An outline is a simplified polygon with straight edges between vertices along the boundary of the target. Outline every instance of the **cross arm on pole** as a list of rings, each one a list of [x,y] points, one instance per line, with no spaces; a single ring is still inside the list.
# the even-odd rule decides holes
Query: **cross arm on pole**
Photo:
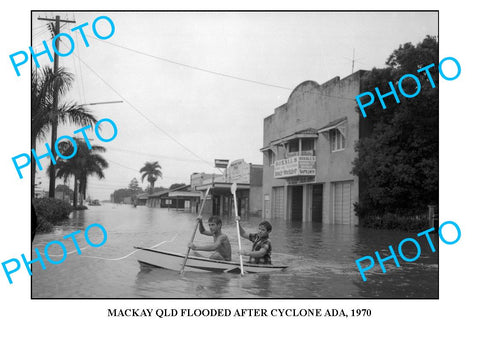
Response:
[[[39,17],[36,19],[40,20],[49,21],[56,21],[56,19],[48,18],[43,18]],[[71,20],[67,20],[59,19],[59,22],[72,23],[76,23],[76,21]]]

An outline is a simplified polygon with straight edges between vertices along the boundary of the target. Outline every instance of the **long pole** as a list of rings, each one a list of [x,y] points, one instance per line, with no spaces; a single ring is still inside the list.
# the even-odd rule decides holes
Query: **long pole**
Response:
[[[206,193],[201,206],[200,211],[198,216],[201,216],[211,187],[210,185],[207,189]],[[187,250],[182,267],[180,271],[180,274],[183,274],[186,263],[187,262],[190,251],[190,249],[188,246]],[[191,238],[190,243],[193,243],[199,223],[198,221],[197,224],[196,224]]]
[[[54,81],[53,98],[53,105],[52,109],[53,117],[51,131],[51,146],[54,146],[57,139],[58,113],[57,114],[58,104],[58,81]],[[54,161],[52,158],[51,162],[51,166],[49,170],[50,181],[49,184],[49,197],[55,197],[55,183],[56,179],[55,172]],[[60,16],[55,16],[55,25],[54,36],[58,35],[60,30]],[[54,52],[54,76],[56,77],[58,73],[58,54]],[[59,49],[59,45],[60,39],[55,39],[55,45],[57,52]],[[56,157],[55,153],[53,157]]]
[[[52,152],[55,158],[55,151],[53,147],[55,144],[57,137],[58,115],[58,81],[55,81],[54,84],[53,95],[52,112],[53,116],[51,130],[51,144]],[[49,171],[49,197],[54,199],[55,193],[55,168],[53,162],[55,160],[51,160],[51,165]],[[75,21],[67,20],[61,20],[60,16],[56,15],[55,19],[43,18],[38,18],[38,20],[55,21],[54,32],[54,36],[57,36],[60,32],[60,22],[75,23]],[[56,77],[58,72],[58,57],[57,53],[54,53],[54,77]],[[59,49],[60,39],[55,39],[55,45],[57,52]]]
[[[241,274],[243,277],[244,273],[243,264],[243,259],[241,253],[241,244],[239,227],[239,223],[238,219],[236,219],[237,236],[239,249],[240,254],[239,256],[240,262]],[[234,199],[234,205],[235,213],[236,217],[238,217],[238,211],[236,194],[236,190],[237,186],[236,183],[233,183],[231,189]]]

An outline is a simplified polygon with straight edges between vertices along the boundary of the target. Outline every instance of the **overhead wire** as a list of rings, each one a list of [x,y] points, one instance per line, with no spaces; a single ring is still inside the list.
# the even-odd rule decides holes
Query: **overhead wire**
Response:
[[[76,59],[74,56],[72,59],[75,73],[77,75],[79,75],[81,82],[82,80],[82,79],[81,75],[79,71],[77,73],[77,68],[76,63],[77,65]],[[76,87],[78,92],[79,98],[84,104],[85,102],[82,97],[82,93],[81,84],[78,84]]]
[[[82,66],[80,62],[79,61],[80,79],[81,87],[83,95],[83,102],[84,104],[87,103],[86,100],[84,83],[84,79],[83,75]],[[78,32],[76,32],[74,33],[75,37],[75,41],[77,48],[78,46],[79,46],[78,41]],[[73,14],[73,21],[76,21],[75,14]],[[80,54],[80,52],[78,47],[77,49],[77,52],[79,56]],[[76,58],[77,56],[76,54],[75,54],[74,55]]]
[[[32,39],[38,38],[40,36],[49,32],[49,29],[47,27],[43,27],[43,29],[34,33],[33,32],[32,30]]]
[[[108,160],[107,161],[122,167],[128,169],[137,173],[139,173],[139,169],[135,169],[124,165],[115,161],[113,161],[109,158],[105,158],[107,157],[104,158]],[[163,176],[162,174],[162,178],[173,179],[183,179],[183,177],[179,177]]]
[[[220,76],[242,81],[275,88],[279,88],[284,90],[293,91],[294,89],[289,87],[268,83],[251,79],[236,76],[204,68],[175,61],[175,60],[157,56],[141,51],[128,47],[110,42],[111,41],[101,40],[104,43],[120,48],[142,55],[146,56],[162,61],[191,69],[208,73]],[[319,95],[325,97],[335,98],[337,99],[354,100],[353,98],[338,96],[316,93]],[[96,39],[96,38],[86,33],[86,36]],[[303,93],[308,93],[313,91],[306,91]]]
[[[174,60],[157,56],[144,52],[124,46],[103,40],[102,41],[108,44],[146,56],[162,61],[180,66],[220,76],[234,79],[238,80],[257,84],[272,87],[279,88],[287,90],[291,90],[290,88],[278,85],[272,84],[267,83],[251,79],[236,76],[203,68],[183,63],[175,61]],[[86,36],[93,38],[93,36],[86,34]]]
[[[201,157],[165,130],[159,126],[152,120],[134,105],[125,97],[118,91],[113,87],[102,77],[90,66],[77,55],[78,60],[93,73],[106,85],[113,91],[136,112],[149,122],[160,131],[172,140],[177,144],[194,156],[205,163],[214,168],[211,163],[207,161]],[[215,169],[219,171],[216,167]]]
[[[179,161],[190,162],[202,162],[203,164],[203,161],[197,159],[187,158],[182,158],[164,155],[157,154],[153,154],[145,153],[133,150],[130,150],[113,147],[109,147],[109,151],[110,150],[121,152],[125,152],[142,155],[156,157],[170,159]]]
[[[188,68],[220,76],[271,87],[284,89],[285,90],[293,90],[292,88],[263,82],[251,79],[240,77],[195,66],[179,62],[169,59],[157,56],[144,52],[124,46],[103,40],[104,43],[136,53],[169,63]],[[114,88],[89,65],[77,54],[73,53],[79,62],[80,73],[82,74],[81,67],[82,64],[92,72],[104,83],[147,121],[191,154],[193,155],[201,161],[211,166],[211,163],[205,160],[190,149],[158,125],[142,112],[119,92]],[[333,98],[353,100],[353,98],[349,98],[338,96],[319,94],[319,95]],[[83,80],[82,76],[82,87],[84,90]],[[78,46],[77,34],[75,37]],[[91,36],[87,34],[87,36],[95,38]],[[312,91],[304,91],[308,93]],[[85,103],[85,96],[84,101]]]

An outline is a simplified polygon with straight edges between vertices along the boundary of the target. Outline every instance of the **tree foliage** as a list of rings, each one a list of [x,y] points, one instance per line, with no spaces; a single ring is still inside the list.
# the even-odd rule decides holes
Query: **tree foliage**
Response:
[[[73,85],[74,77],[72,73],[67,72],[65,68],[59,67],[55,74],[51,67],[44,67],[41,69],[32,71],[31,88],[31,133],[32,149],[36,149],[36,144],[38,140],[45,139],[52,129],[56,130],[56,124],[70,124],[80,126],[94,125],[97,121],[87,108],[72,102],[59,102],[57,108],[54,110],[54,93],[56,88],[59,99],[67,93]],[[36,167],[35,158],[31,156],[32,194],[33,196],[33,185],[35,181],[35,171]]]
[[[184,183],[176,183],[172,184],[169,188],[169,190],[177,189],[178,188],[184,187],[187,185]]]
[[[113,195],[113,199],[114,203],[122,203],[124,202],[124,198],[130,197],[131,198],[135,196],[135,192],[132,190],[128,188],[122,188],[114,191]]]
[[[144,178],[146,177],[148,182],[150,183],[150,193],[153,193],[154,184],[155,182],[158,178],[162,178],[162,172],[161,170],[162,168],[158,161],[154,161],[156,162],[146,162],[144,166],[140,169],[140,173],[142,173],[141,179],[143,183]]]
[[[133,178],[130,182],[128,187],[134,194],[135,195],[142,192],[142,188],[140,187],[137,179],[135,178]]]
[[[56,168],[56,177],[66,180],[70,177],[74,177],[74,192],[73,203],[75,208],[77,205],[77,188],[82,198],[85,198],[88,180],[88,176],[95,175],[102,180],[105,176],[103,171],[108,167],[108,163],[99,153],[105,152],[106,150],[103,146],[93,145],[89,148],[85,142],[82,139],[74,138],[77,146],[77,150],[75,156],[69,159],[64,159],[58,158]],[[63,155],[71,155],[74,151],[73,145],[69,141],[59,142],[59,149]]]
[[[438,204],[439,168],[439,112],[438,83],[438,42],[435,37],[427,36],[422,42],[415,46],[409,43],[400,46],[387,60],[387,67],[382,69],[374,69],[362,78],[364,85],[362,91],[370,91],[374,93],[374,88],[379,87],[380,93],[384,94],[391,91],[388,82],[392,81],[398,94],[401,103],[397,104],[393,96],[385,97],[386,110],[382,108],[377,97],[375,104],[366,108],[366,118],[371,128],[371,132],[367,137],[360,139],[356,146],[357,156],[354,162],[353,173],[359,177],[361,182],[360,201],[355,208],[359,217],[372,216],[381,216],[387,214],[402,214],[413,215],[425,212],[428,204]],[[398,80],[405,74],[417,75],[421,83],[420,93],[415,98],[404,98],[398,90]],[[416,82],[412,79],[407,79],[401,85],[406,93],[411,94],[416,92]],[[429,69],[436,87],[433,88],[425,72],[418,73],[417,70],[432,63],[436,66]]]

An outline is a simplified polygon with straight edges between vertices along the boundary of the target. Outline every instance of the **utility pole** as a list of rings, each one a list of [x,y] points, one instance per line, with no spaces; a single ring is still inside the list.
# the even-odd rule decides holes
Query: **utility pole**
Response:
[[[352,69],[351,73],[353,74],[354,69],[355,55],[355,49],[353,49],[352,65]]]
[[[51,147],[54,147],[57,137],[58,115],[57,108],[58,110],[58,84],[58,83],[54,86],[53,99],[53,105],[52,109],[53,117],[51,131]],[[51,166],[49,170],[49,197],[54,199],[55,195],[55,170],[53,160],[51,160]],[[60,33],[60,22],[71,23],[76,23],[75,21],[69,20],[61,20],[60,16],[56,15],[55,19],[47,18],[38,18],[38,20],[53,21],[55,22],[54,31],[54,37]],[[58,55],[54,52],[54,74],[56,77],[58,70]],[[60,39],[56,39],[55,44],[56,50],[59,51],[59,45]],[[53,148],[52,152],[55,158],[55,151]]]
[[[355,65],[355,61],[358,61],[364,58],[359,58],[355,59],[355,49],[353,49],[353,54],[352,58],[344,57],[345,59],[350,60],[351,60],[352,64],[351,68],[351,72],[353,75]]]

